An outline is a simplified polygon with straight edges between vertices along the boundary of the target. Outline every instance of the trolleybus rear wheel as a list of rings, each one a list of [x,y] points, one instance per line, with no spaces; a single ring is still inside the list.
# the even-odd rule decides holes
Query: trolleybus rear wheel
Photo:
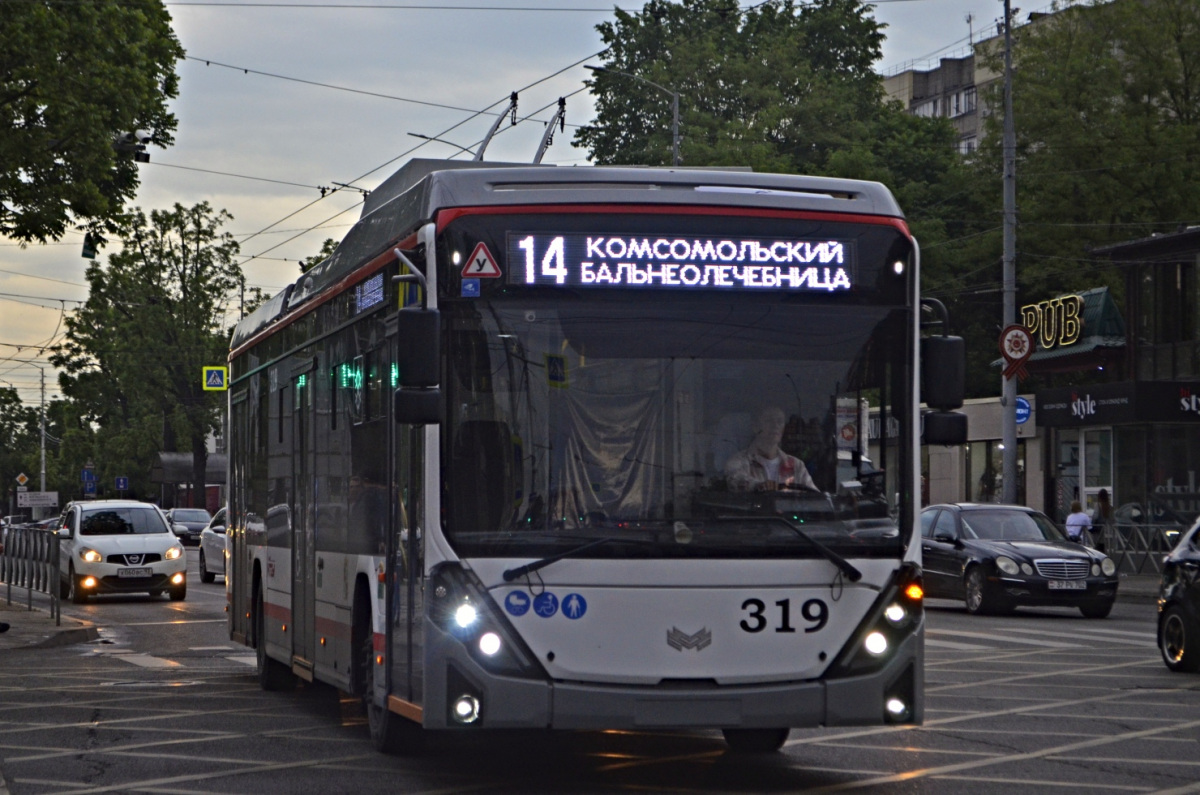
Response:
[[[779,750],[786,741],[790,732],[789,728],[754,729],[732,728],[721,729],[726,742],[733,751],[743,753],[771,753]]]

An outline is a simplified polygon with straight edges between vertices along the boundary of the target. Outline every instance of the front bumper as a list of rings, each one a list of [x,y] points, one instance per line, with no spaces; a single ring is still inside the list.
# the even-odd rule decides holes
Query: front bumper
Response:
[[[652,686],[611,685],[497,676],[477,663],[458,640],[426,622],[426,661],[438,661],[426,669],[423,725],[427,728],[465,728],[453,719],[452,703],[465,694],[478,699],[481,715],[471,728],[633,729],[795,728],[825,726],[877,725],[889,722],[885,703],[894,696],[904,693],[911,709],[905,724],[919,724],[923,719],[923,632],[912,633],[896,646],[887,663],[872,673],[844,678],[728,686],[707,682],[673,682]]]
[[[90,593],[139,593],[151,591],[165,590],[180,587],[171,580],[177,573],[183,576],[182,585],[186,585],[186,565],[181,558],[178,563],[174,561],[152,564],[146,568],[151,568],[151,576],[139,577],[121,577],[118,570],[129,567],[106,563],[87,566],[77,566],[76,574],[80,579],[91,577],[96,580],[96,586],[85,589]]]
[[[1006,600],[1014,604],[1029,606],[1077,606],[1081,604],[1089,604],[1115,601],[1119,581],[1117,577],[1092,577],[1068,582],[1084,582],[1085,589],[1051,589],[1050,580],[1040,577],[1020,577],[998,574],[989,578],[996,593]]]

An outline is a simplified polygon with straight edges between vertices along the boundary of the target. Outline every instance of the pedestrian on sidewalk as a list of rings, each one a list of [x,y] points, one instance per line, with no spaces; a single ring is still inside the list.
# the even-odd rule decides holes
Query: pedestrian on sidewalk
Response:
[[[1111,527],[1113,514],[1109,493],[1106,488],[1101,488],[1097,494],[1095,507],[1091,518],[1091,532],[1095,541],[1095,546],[1099,551],[1104,551],[1106,547],[1107,530]]]
[[[1091,519],[1087,513],[1083,511],[1081,503],[1076,500],[1071,503],[1071,512],[1065,520],[1067,533],[1070,540],[1086,545],[1090,545],[1090,531],[1092,526]]]

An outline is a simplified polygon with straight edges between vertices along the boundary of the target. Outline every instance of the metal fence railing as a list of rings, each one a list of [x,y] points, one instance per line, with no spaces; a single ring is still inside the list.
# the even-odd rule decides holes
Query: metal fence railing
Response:
[[[0,552],[0,581],[6,585],[6,598],[9,605],[13,602],[13,587],[27,589],[27,608],[32,611],[32,595],[35,591],[50,595],[51,614],[61,626],[59,558],[59,539],[53,531],[31,526],[14,526],[6,530]]]
[[[1175,524],[1118,524],[1105,527],[1097,543],[1117,565],[1118,572],[1128,574],[1161,574],[1163,559],[1174,547],[1184,529]]]

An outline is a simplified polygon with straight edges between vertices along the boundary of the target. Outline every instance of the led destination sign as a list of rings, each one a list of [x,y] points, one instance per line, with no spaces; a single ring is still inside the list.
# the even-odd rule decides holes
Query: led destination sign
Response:
[[[509,234],[507,240],[507,280],[515,284],[584,287],[626,287],[656,289],[733,290],[766,290],[839,292],[853,288],[854,260],[854,241],[812,238],[780,239],[648,236],[611,236],[580,234]]]

